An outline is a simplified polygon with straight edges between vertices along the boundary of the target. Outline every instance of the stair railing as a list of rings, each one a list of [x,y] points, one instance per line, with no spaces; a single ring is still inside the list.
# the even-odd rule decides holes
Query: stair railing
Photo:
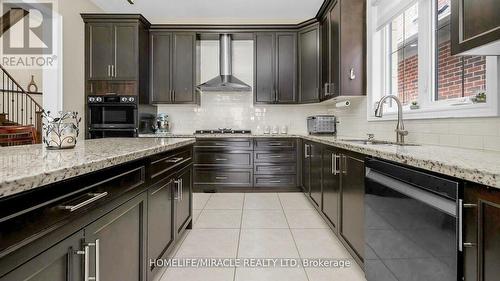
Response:
[[[21,125],[31,125],[35,127],[37,134],[37,142],[41,142],[42,126],[42,116],[44,111],[42,106],[27,92],[19,84],[1,64],[0,67],[1,72],[0,105],[0,115],[0,119],[4,124]]]

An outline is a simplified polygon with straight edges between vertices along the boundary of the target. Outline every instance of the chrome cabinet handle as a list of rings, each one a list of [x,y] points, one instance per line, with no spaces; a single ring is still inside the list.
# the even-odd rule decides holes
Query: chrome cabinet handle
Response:
[[[282,158],[282,156],[280,155],[270,155],[269,158]]]
[[[304,156],[305,158],[309,158],[310,154],[309,156],[308,151],[309,145],[307,144],[305,144],[304,151]]]
[[[177,163],[183,160],[185,158],[181,157],[177,157],[179,158],[175,158],[167,159],[164,161],[167,163]]]
[[[218,158],[214,160],[218,161],[226,161],[229,159],[221,158]]]
[[[111,65],[108,65],[107,67],[107,71],[108,77],[111,77]]]
[[[338,175],[340,172],[339,165],[340,167],[340,160],[341,156],[336,154],[332,154],[332,174],[334,175]]]
[[[341,165],[343,166],[339,169],[343,174],[347,174],[348,172],[347,160],[347,156],[343,155],[340,157],[342,157],[343,163]]]
[[[352,80],[356,79],[356,74],[355,76],[354,68],[351,68],[350,70],[349,79]]]
[[[177,180],[175,180],[174,183],[175,183],[177,187],[177,191],[175,196],[174,194],[174,200],[180,200],[180,198],[181,194],[180,196],[181,180],[179,179]]]
[[[84,252],[85,250],[84,275],[84,280],[87,281],[100,281],[100,240],[96,238],[95,242],[91,243],[86,243]],[[89,256],[89,248],[91,247],[95,247],[95,276],[91,277],[89,273],[89,263],[90,265]]]
[[[329,83],[325,83],[324,86],[325,95],[330,95]]]
[[[270,142],[269,145],[272,146],[280,146],[283,144],[280,142]]]
[[[181,186],[180,189],[180,201],[184,200],[183,199],[183,179],[180,179],[181,184],[179,185]]]
[[[229,177],[223,176],[216,176],[216,180],[227,180],[228,178]]]
[[[75,205],[63,205],[58,208],[60,208],[65,210],[69,210],[71,212],[75,211],[85,206],[102,198],[108,195],[108,192],[104,192],[102,193],[89,193],[90,196],[92,196],[91,198]]]
[[[461,253],[463,250],[463,229],[462,231],[463,225],[463,200],[459,198],[458,203],[458,245],[458,249]]]
[[[85,250],[81,250],[75,251],[75,254],[84,256],[84,281],[88,281],[90,280],[89,271],[89,263],[90,265],[89,256],[89,246],[85,244],[84,249]]]
[[[281,167],[268,167],[267,170],[270,171],[281,171],[282,170]]]
[[[271,183],[281,183],[281,180],[271,180],[273,181],[268,181]]]

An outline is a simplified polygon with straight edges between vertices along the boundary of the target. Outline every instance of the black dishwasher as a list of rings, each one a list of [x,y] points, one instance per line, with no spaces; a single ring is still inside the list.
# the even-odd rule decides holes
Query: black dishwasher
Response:
[[[457,261],[461,260],[461,224],[461,206],[463,195],[463,186],[460,182],[441,176],[385,161],[374,159],[367,159],[366,164],[365,201],[365,269],[367,281],[401,281],[405,280],[420,281],[453,281],[462,280],[462,268]]]

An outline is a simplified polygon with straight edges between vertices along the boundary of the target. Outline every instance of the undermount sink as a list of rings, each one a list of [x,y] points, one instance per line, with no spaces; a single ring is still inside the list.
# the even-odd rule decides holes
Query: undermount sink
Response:
[[[340,141],[344,142],[348,142],[360,144],[369,145],[378,145],[397,146],[421,146],[417,144],[404,143],[400,143],[387,141],[373,140],[350,139],[340,139]]]

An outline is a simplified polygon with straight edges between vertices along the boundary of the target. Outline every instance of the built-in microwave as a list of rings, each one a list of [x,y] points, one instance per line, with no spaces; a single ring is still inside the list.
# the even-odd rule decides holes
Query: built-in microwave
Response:
[[[133,96],[89,96],[87,99],[87,110],[88,138],[94,138],[105,137],[106,135],[130,137],[134,137],[138,127],[137,101],[137,97]],[[105,132],[114,132],[111,134]]]

